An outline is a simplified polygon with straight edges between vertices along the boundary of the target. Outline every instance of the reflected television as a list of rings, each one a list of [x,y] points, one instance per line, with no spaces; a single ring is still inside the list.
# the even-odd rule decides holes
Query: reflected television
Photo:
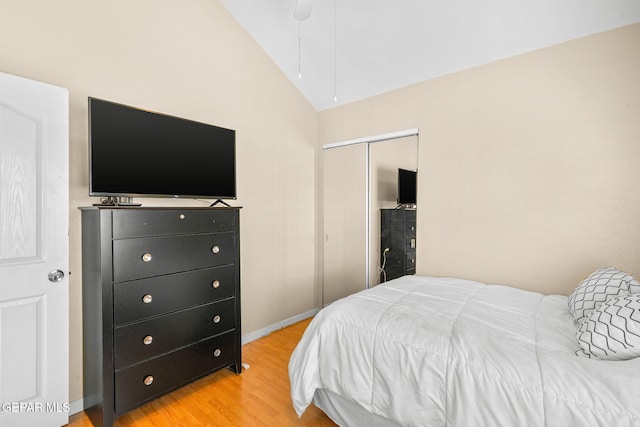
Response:
[[[398,168],[398,197],[397,201],[399,205],[416,205],[417,201],[417,172],[415,171]]]

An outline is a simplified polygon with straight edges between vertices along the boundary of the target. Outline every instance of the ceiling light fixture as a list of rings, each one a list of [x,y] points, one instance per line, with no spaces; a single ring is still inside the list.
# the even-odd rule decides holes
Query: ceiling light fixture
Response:
[[[298,24],[298,78],[301,79],[302,78],[301,65],[301,27],[302,21],[307,19],[310,17],[312,2],[312,0],[297,0],[293,16],[299,21]]]
[[[301,67],[301,22],[298,22],[298,78],[300,79],[302,78]]]
[[[301,62],[301,26],[302,22],[310,17],[313,0],[296,0],[296,3],[293,15],[298,21],[298,78],[302,79]],[[334,35],[333,33],[334,50],[334,102],[338,102],[337,89],[337,0],[334,0]]]
[[[312,4],[312,0],[297,0],[296,5],[294,11],[294,17],[299,21],[307,20],[310,16]]]
[[[334,0],[334,102],[338,102],[337,91],[337,0]]]

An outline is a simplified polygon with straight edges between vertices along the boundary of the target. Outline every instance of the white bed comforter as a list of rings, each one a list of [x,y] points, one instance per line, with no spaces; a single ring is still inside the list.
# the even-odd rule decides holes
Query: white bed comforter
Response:
[[[338,301],[322,310],[311,323],[291,357],[289,368],[292,399],[296,411],[300,416],[311,402],[317,389],[324,389],[348,399],[368,411],[407,426],[640,426],[640,359],[610,362],[576,357],[575,322],[567,310],[567,297],[544,295],[503,286],[488,285],[460,279],[406,276]]]

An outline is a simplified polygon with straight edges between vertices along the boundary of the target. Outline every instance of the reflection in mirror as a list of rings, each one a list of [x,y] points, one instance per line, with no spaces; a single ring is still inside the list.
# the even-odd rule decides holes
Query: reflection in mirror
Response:
[[[370,145],[370,182],[369,281],[369,288],[403,274],[415,274],[415,249],[416,215],[415,206],[408,207],[399,205],[399,187],[398,183],[399,169],[417,171],[418,136],[407,137],[377,142]]]

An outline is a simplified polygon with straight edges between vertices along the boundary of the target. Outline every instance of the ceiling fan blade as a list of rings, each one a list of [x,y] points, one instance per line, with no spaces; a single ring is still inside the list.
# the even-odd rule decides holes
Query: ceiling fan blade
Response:
[[[310,16],[312,5],[312,0],[297,0],[294,12],[294,16],[297,20],[302,21],[308,19]]]

